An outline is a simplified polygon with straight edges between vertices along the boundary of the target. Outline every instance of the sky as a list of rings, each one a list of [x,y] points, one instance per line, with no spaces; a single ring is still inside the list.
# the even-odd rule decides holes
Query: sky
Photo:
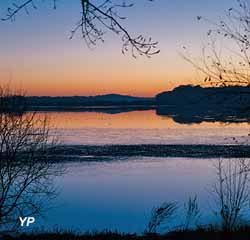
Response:
[[[225,15],[227,9],[235,5],[236,0],[156,0],[152,2],[145,0],[134,0],[135,6],[131,9],[121,11],[128,19],[121,21],[133,36],[141,34],[151,37],[159,42],[160,54],[156,55],[149,59],[144,57],[134,59],[128,52],[125,56],[121,52],[122,43],[119,36],[110,33],[106,34],[104,43],[100,43],[93,49],[88,48],[79,35],[69,40],[70,32],[80,17],[80,0],[57,0],[57,9],[54,11],[52,0],[35,0],[38,10],[30,9],[28,16],[24,11],[20,13],[13,22],[0,21],[0,84],[9,84],[14,87],[25,91],[27,95],[52,96],[93,95],[115,93],[139,96],[154,96],[160,92],[168,90],[183,84],[200,84],[203,78],[194,68],[181,57],[184,45],[195,56],[199,56],[202,46],[206,40],[206,33],[209,28],[208,23],[197,21],[197,16],[203,16],[213,20],[218,20]],[[4,17],[8,7],[14,2],[11,0],[0,1],[0,18]],[[20,3],[25,0],[16,0],[15,3]]]

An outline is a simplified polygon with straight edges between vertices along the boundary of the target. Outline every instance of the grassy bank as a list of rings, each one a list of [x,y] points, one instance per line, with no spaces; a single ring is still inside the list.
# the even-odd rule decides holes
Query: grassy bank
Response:
[[[124,234],[113,232],[87,233],[83,234],[79,234],[71,232],[53,232],[43,233],[23,234],[15,236],[6,235],[1,238],[4,240],[201,240],[232,240],[230,239],[237,240],[243,240],[250,239],[250,227],[248,226],[246,227],[241,227],[234,231],[230,232],[225,232],[214,229],[203,229],[203,228],[191,231],[183,231],[171,232],[165,235],[151,234],[138,235],[134,234]]]

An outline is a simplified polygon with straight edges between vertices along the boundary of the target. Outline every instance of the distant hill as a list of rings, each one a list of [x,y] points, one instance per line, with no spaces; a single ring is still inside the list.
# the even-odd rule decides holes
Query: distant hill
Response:
[[[88,97],[88,101],[89,100],[100,102],[115,102],[113,103],[120,102],[131,102],[129,103],[136,102],[154,101],[154,98],[149,98],[137,97],[125,95],[113,94],[107,94],[105,95],[99,95],[92,97]]]
[[[243,87],[239,86],[231,87],[218,87],[220,88],[213,87],[205,88],[198,86],[185,85],[187,86],[180,86],[171,91],[164,92],[157,95],[156,98],[157,105],[165,105],[179,107],[192,107],[199,108],[197,107],[214,108],[221,108],[222,106],[226,107],[235,108],[246,108],[250,107],[250,87]]]
[[[186,124],[199,123],[204,121],[209,122],[213,122],[217,121],[222,122],[233,122],[237,123],[242,122],[250,122],[250,87],[241,87],[203,88],[199,86],[192,86],[188,85],[178,87],[171,91],[161,93],[156,96],[157,107],[156,112],[158,115],[172,117],[175,122]]]
[[[107,95],[89,96],[73,96],[67,97],[63,96],[57,97],[44,96],[38,97],[40,96],[34,96],[26,97],[26,100],[29,107],[44,107],[48,106],[61,107],[77,107],[82,106],[80,107],[89,106],[106,106],[129,105],[148,105],[155,104],[155,99],[153,98],[149,98],[129,96],[125,95],[113,94],[105,94]]]

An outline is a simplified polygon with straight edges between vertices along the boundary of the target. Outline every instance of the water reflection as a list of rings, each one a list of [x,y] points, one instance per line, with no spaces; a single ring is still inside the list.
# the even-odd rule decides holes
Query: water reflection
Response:
[[[205,122],[189,125],[191,124],[181,124],[174,121],[175,117],[161,116],[157,115],[154,110],[149,110],[147,111],[138,111],[115,114],[110,115],[110,114],[91,112],[48,112],[47,114],[51,121],[51,125],[56,127],[63,143],[68,144],[88,144],[92,145],[115,144],[225,144],[234,143],[233,138],[237,138],[240,142],[244,143],[247,141],[247,137],[249,126],[248,122],[233,123],[213,122]]]
[[[126,129],[130,128],[137,129],[149,129],[182,128],[223,128],[227,127],[234,128],[248,128],[250,123],[246,118],[240,116],[237,118],[232,115],[229,116],[223,121],[212,116],[210,116],[207,112],[204,118],[193,115],[183,113],[184,117],[186,116],[189,120],[185,120],[181,121],[182,117],[169,109],[169,114],[164,114],[163,109],[158,109],[157,111],[153,110],[137,111],[127,112],[123,112],[115,114],[111,114],[98,112],[50,112],[46,113],[51,117],[52,124],[58,128],[71,128],[75,129],[84,128],[111,128]],[[199,121],[195,120],[198,118],[200,119]]]
[[[61,190],[61,193],[57,200],[57,207],[52,209],[47,213],[45,222],[39,218],[36,226],[46,225],[46,228],[51,228],[57,224],[62,228],[69,228],[84,230],[96,230],[108,229],[129,232],[140,232],[144,231],[150,217],[150,212],[153,206],[157,206],[164,201],[176,201],[182,204],[191,196],[197,194],[200,205],[203,212],[202,221],[207,221],[210,217],[210,207],[208,203],[209,196],[207,192],[215,178],[215,174],[213,166],[213,160],[174,158],[132,158],[120,161],[91,163],[86,162],[78,163],[71,163],[67,165],[68,169],[67,174],[56,179],[57,184]]]
[[[204,107],[205,108],[198,108],[195,104],[192,108],[192,104],[190,107],[177,108],[173,107],[167,107],[161,106],[157,107],[156,114],[162,116],[167,116],[167,117],[171,116],[173,120],[177,123],[184,124],[197,124],[205,122],[215,123],[217,122],[230,124],[233,123],[249,123],[250,121],[250,111],[247,109],[239,109],[239,110],[224,108],[217,108],[219,109],[213,108],[209,109]]]

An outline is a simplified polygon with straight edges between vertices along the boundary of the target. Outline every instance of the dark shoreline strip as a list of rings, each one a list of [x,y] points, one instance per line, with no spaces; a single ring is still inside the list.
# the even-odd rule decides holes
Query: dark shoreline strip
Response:
[[[56,156],[56,159],[71,159],[80,158],[84,161],[89,161],[89,159],[99,157],[137,157],[141,156],[146,157],[177,157],[200,158],[215,158],[219,157],[228,158],[250,158],[250,145],[155,145],[151,144],[149,145],[104,145],[100,146],[88,145],[67,145],[59,146],[53,150],[53,156]]]

